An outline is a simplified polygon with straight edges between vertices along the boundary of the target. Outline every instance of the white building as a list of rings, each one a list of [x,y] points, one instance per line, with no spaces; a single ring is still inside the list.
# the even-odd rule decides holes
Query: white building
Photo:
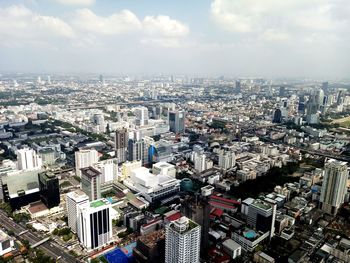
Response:
[[[236,162],[236,157],[234,152],[232,151],[227,151],[221,150],[221,152],[219,154],[219,160],[218,165],[225,170],[227,170],[235,166]]]
[[[227,254],[231,256],[232,259],[234,259],[240,256],[241,256],[242,247],[237,243],[231,239],[227,239],[222,243],[223,249]]]
[[[191,220],[186,217],[182,217],[172,222],[166,226],[166,234],[165,263],[198,263],[200,259],[200,249],[201,227],[197,224]]]
[[[68,226],[71,228],[72,232],[76,233],[77,231],[77,219],[79,215],[78,214],[78,206],[84,204],[89,203],[89,198],[84,192],[80,190],[78,190],[71,192],[67,193],[66,197],[66,201],[68,220]]]
[[[118,162],[116,158],[112,158],[114,159],[109,159],[98,162],[92,165],[93,167],[101,173],[101,184],[110,183],[114,182],[113,181],[118,179]]]
[[[2,256],[6,254],[7,253],[11,252],[14,248],[14,240],[8,235],[0,229],[0,256]]]
[[[340,206],[344,203],[344,200],[347,189],[347,182],[349,173],[347,163],[339,161],[333,159],[329,159],[325,165],[325,171],[322,186],[320,200],[320,205],[322,210],[331,215],[336,215]]]
[[[176,193],[180,191],[180,181],[170,176],[160,174],[156,175],[150,173],[148,168],[142,167],[140,168],[132,169],[130,178],[126,178],[123,182],[123,184],[132,190],[140,193],[147,201],[152,202],[156,200],[161,199]]]
[[[89,203],[85,203],[78,206],[78,218],[77,231],[78,237],[81,243],[87,250],[91,250],[99,248],[107,244],[111,241],[112,237],[112,208],[110,203],[105,199],[99,199]]]
[[[141,126],[149,125],[148,124],[148,109],[145,107],[138,107],[140,108],[135,108],[134,112],[136,116],[136,125]]]
[[[153,174],[158,174],[167,175],[175,178],[176,176],[176,169],[174,165],[164,162],[159,162],[154,164],[153,165],[152,170]]]
[[[83,168],[85,168],[90,166],[93,164],[98,162],[98,152],[94,149],[83,149],[85,150],[80,150],[75,152],[75,161],[76,175],[80,177],[81,177],[81,173],[80,169]]]
[[[19,149],[17,152],[17,164],[18,170],[32,170],[41,169],[42,165],[42,160],[40,156],[35,152],[35,150],[27,148],[23,148],[25,149]]]

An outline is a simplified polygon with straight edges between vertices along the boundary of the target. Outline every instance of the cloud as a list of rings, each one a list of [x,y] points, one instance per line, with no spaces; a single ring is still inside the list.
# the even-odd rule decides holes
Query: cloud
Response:
[[[72,24],[79,29],[96,34],[114,35],[128,32],[140,29],[142,25],[140,21],[135,14],[128,10],[122,10],[121,12],[112,14],[112,15],[106,17],[98,16],[89,9],[84,8],[77,11],[73,20]]]
[[[174,19],[172,19],[168,16],[163,15],[159,15],[157,16],[146,16],[143,21],[143,28],[145,33],[152,36],[153,35],[161,35],[167,37],[183,37],[189,34],[189,30],[188,26]]]
[[[57,2],[64,5],[79,6],[90,6],[94,4],[95,2],[95,0],[56,0],[56,2]]]
[[[256,0],[237,0],[233,1],[227,0],[213,0],[210,10],[212,19],[222,30],[233,33],[242,34],[254,34],[260,36],[263,40],[274,41],[288,40],[291,37],[306,37],[310,34],[318,32],[327,32],[333,34],[346,28],[345,24],[349,24],[345,17],[341,18],[337,15],[340,4],[343,0],[282,0],[266,0],[262,1]],[[349,4],[343,2],[344,7]]]
[[[74,31],[71,26],[59,18],[51,16],[46,16],[35,13],[25,7],[21,5],[15,5],[5,8],[0,8],[0,35],[3,39],[3,41],[14,41],[18,40],[37,41],[44,40],[48,37],[54,37],[73,38],[75,35]]]
[[[264,40],[271,41],[285,41],[290,39],[290,35],[288,33],[274,29],[267,29],[267,30],[263,32],[262,36]]]

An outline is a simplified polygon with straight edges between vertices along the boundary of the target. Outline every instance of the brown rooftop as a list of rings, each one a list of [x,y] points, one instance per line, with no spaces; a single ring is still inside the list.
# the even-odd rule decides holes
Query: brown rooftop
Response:
[[[88,178],[93,178],[99,176],[101,173],[97,170],[94,168],[90,166],[89,167],[83,168],[80,169],[83,175],[90,177]]]
[[[146,245],[147,247],[152,248],[156,245],[157,242],[163,239],[165,239],[165,230],[163,229],[156,231],[150,234],[141,236],[139,239],[139,241]]]

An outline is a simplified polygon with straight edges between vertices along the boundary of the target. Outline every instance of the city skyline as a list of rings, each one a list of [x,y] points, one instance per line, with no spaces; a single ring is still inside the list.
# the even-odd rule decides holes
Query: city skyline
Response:
[[[350,11],[350,6],[346,1],[338,0],[288,1],[281,3],[272,0],[264,1],[264,5],[257,1],[233,1],[224,0],[184,2],[154,1],[145,3],[134,1],[63,0],[49,1],[5,1],[0,2],[0,16],[1,54],[0,72],[48,72],[69,73],[140,74],[187,74],[209,76],[224,75],[242,77],[305,77],[323,79],[348,78],[347,69],[350,65],[347,45],[349,41],[347,31],[350,21],[347,15]]]

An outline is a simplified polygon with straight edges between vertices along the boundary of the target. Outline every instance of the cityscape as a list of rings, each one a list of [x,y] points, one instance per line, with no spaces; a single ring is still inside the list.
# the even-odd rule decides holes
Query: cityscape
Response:
[[[318,0],[306,4],[298,0],[281,4],[269,0],[263,5],[258,1],[227,0],[195,1],[186,7],[187,2],[153,1],[143,3],[91,0],[14,1],[4,0],[0,5],[0,96],[0,263],[54,263],[236,263],[350,263],[350,103],[349,50],[343,46],[348,39],[345,27],[350,24],[350,5],[344,1]],[[294,49],[300,45],[305,49],[299,53]],[[323,44],[313,46],[315,39]]]

